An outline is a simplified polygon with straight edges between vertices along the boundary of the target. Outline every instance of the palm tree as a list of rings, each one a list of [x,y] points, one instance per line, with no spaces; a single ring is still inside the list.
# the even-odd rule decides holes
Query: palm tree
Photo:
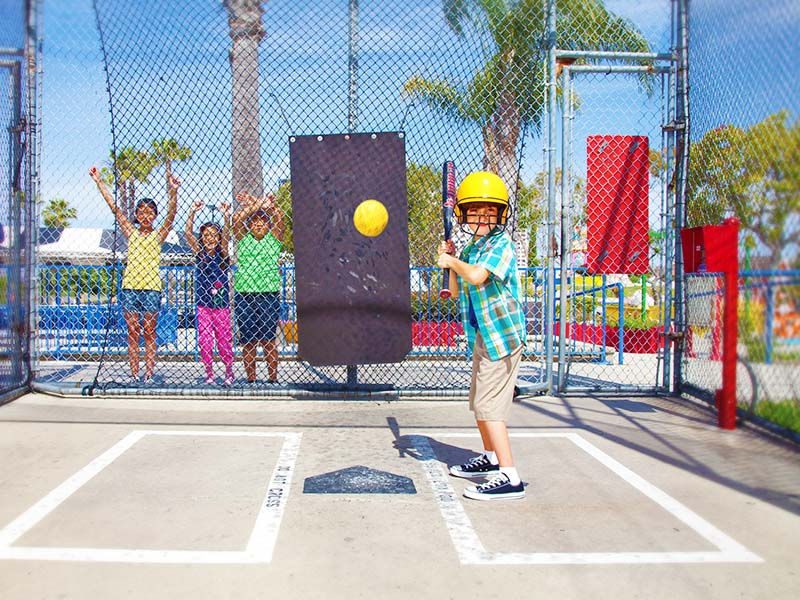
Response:
[[[258,58],[259,44],[264,35],[262,20],[263,9],[261,0],[222,0],[228,15],[229,33],[232,43],[229,55],[232,77],[232,190],[234,196],[240,192],[247,192],[260,197],[264,190],[259,133],[259,83]]]
[[[121,206],[127,217],[132,220],[136,199],[136,183],[147,183],[149,175],[158,163],[157,159],[149,152],[129,147],[124,147],[117,153],[110,151],[109,168],[102,168],[102,176],[109,184],[114,182],[114,174],[116,170],[116,184]]]
[[[466,87],[443,79],[426,79],[418,75],[410,77],[404,85],[404,91],[457,120],[476,123],[481,127],[483,142],[483,168],[496,173],[504,180],[512,196],[517,187],[518,167],[517,149],[523,125],[531,125],[540,132],[545,99],[544,88],[546,53],[545,3],[541,0],[443,0],[445,19],[451,30],[460,38],[476,33],[490,38],[487,60]],[[650,48],[645,39],[631,23],[609,12],[600,0],[556,0],[559,21],[557,39],[558,47],[568,49],[646,51]]]
[[[171,166],[173,161],[180,161],[185,160],[191,157],[192,151],[189,147],[180,145],[174,138],[163,138],[152,142],[153,153],[152,155],[156,166],[165,165],[168,173],[171,172]]]
[[[50,227],[58,229],[65,229],[69,224],[69,222],[77,217],[77,210],[69,205],[67,200],[60,198],[52,198],[44,209],[42,213],[43,222],[46,227]]]

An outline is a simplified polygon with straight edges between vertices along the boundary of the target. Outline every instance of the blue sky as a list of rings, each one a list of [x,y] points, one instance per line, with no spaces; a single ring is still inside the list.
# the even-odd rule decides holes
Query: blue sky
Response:
[[[186,2],[99,0],[112,66],[118,145],[146,146],[155,137],[172,136],[193,148],[195,156],[177,169],[184,180],[184,199],[227,200],[230,187],[229,72],[227,62],[227,25],[221,3],[211,0],[190,0]],[[453,158],[461,173],[479,166],[482,142],[477,127],[462,127],[421,106],[410,106],[399,92],[409,75],[444,76],[481,65],[480,49],[460,44],[444,25],[439,1],[410,0],[393,2],[361,1],[360,108],[361,131],[398,129],[405,114],[408,159],[436,165]],[[80,211],[76,226],[110,226],[110,215],[85,174],[89,166],[104,162],[111,146],[109,106],[91,0],[44,0],[44,54],[42,196],[46,200],[58,196],[67,198]],[[288,135],[338,132],[346,129],[346,77],[331,77],[332,69],[341,74],[347,51],[345,0],[300,1],[272,0],[265,5],[267,35],[262,44],[261,124],[263,168],[267,182],[288,177]],[[585,137],[597,133],[645,134],[651,137],[651,146],[660,144],[659,97],[647,98],[638,87],[634,78],[596,76],[575,79],[583,105],[575,123],[574,165],[579,175],[585,168]],[[637,24],[657,51],[669,50],[669,0],[607,0],[607,7]],[[525,144],[522,178],[530,181],[542,165],[542,139],[530,131]],[[163,199],[161,174],[140,191]]]
[[[691,2],[692,35],[690,75],[692,79],[693,125],[693,137],[699,137],[708,130],[727,122],[746,128],[779,109],[788,109],[795,120],[800,114],[800,95],[797,83],[800,79],[800,11],[800,3],[795,0],[760,0],[757,5],[747,0],[704,0]]]

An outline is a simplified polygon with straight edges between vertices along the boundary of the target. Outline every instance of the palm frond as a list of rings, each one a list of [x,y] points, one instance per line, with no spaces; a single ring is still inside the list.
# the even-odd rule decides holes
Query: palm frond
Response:
[[[422,100],[429,106],[446,114],[452,118],[460,120],[469,120],[471,116],[463,90],[459,90],[451,83],[443,79],[435,80],[430,80],[418,75],[414,75],[403,84],[403,93]]]
[[[558,46],[563,49],[644,52],[650,51],[650,45],[639,29],[629,20],[612,13],[598,0],[557,0],[558,20]]]
[[[443,5],[445,20],[449,27],[458,35],[462,35],[464,30],[464,23],[471,19],[470,10],[471,0],[444,0]]]

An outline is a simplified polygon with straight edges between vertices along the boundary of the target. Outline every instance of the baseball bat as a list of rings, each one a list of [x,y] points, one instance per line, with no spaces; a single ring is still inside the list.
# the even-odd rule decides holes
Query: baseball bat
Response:
[[[448,242],[451,238],[451,231],[453,216],[453,209],[456,198],[456,178],[454,161],[447,161],[443,164],[442,181],[442,214],[443,220],[444,240]],[[447,299],[451,297],[452,293],[449,287],[450,274],[449,269],[443,269],[442,274],[442,282],[440,292],[440,298]]]

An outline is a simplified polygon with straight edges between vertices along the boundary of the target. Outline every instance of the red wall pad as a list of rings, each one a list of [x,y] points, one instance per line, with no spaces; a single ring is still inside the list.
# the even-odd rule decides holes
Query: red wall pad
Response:
[[[647,136],[598,135],[587,137],[587,266],[590,273],[599,274],[644,274],[648,272],[649,262],[649,221],[648,217],[649,197],[649,145]]]

